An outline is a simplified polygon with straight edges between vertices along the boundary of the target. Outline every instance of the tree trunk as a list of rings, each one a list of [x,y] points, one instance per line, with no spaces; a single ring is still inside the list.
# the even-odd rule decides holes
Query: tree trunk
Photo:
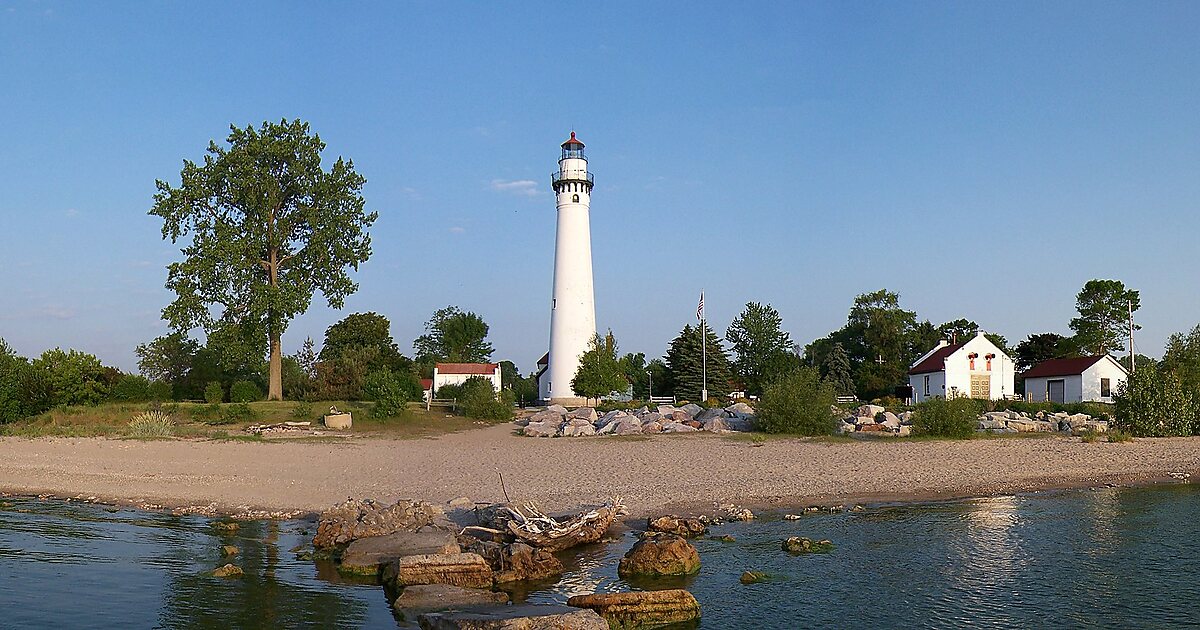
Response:
[[[282,362],[281,341],[278,335],[273,334],[270,343],[269,376],[269,385],[268,400],[279,401],[283,400],[282,391],[282,381],[281,377],[282,367]]]

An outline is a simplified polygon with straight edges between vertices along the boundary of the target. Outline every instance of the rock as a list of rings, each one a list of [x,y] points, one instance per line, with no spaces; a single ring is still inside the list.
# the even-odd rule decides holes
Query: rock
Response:
[[[494,577],[491,567],[483,557],[474,553],[459,553],[443,555],[431,554],[406,556],[387,564],[383,572],[383,580],[396,590],[400,588],[414,585],[441,584],[471,588],[492,588]]]
[[[313,542],[315,548],[322,549],[345,544],[361,538],[386,535],[400,531],[414,532],[426,525],[448,530],[454,528],[442,509],[428,502],[405,499],[389,506],[371,499],[354,500],[349,499],[321,514]]]
[[[899,414],[900,421],[901,419],[902,424],[911,424],[913,415],[913,411],[906,411]]]
[[[331,413],[323,416],[323,423],[328,429],[341,430],[350,429],[352,426],[352,413]]]
[[[474,502],[468,497],[458,497],[449,501],[448,506],[453,509],[466,508],[470,508],[474,506]]]
[[[1036,422],[1032,420],[1018,419],[1010,419],[1006,421],[1006,426],[1019,432],[1035,432],[1038,430],[1038,426]]]
[[[736,538],[733,536],[728,534],[724,534],[713,539],[722,542],[736,542]]]
[[[689,415],[690,417],[694,418],[704,411],[704,409],[698,405],[693,403],[688,403],[679,408],[679,410],[683,411]]]
[[[662,433],[675,433],[696,432],[697,429],[688,425],[676,422],[672,422],[662,425]]]
[[[558,435],[562,437],[569,437],[592,436],[596,435],[596,430],[594,426],[591,422],[585,421],[581,424],[576,424],[574,420],[564,424],[559,430]]]
[[[694,596],[686,590],[677,589],[635,592],[605,593],[571,596],[567,602],[569,606],[584,608],[593,610],[606,620],[611,628],[659,627],[665,625],[692,622],[700,617],[700,607]]]
[[[751,416],[737,416],[726,419],[726,425],[731,431],[744,432],[752,431],[755,423],[755,416],[749,415]]]
[[[794,514],[787,514],[782,518],[789,521],[801,520],[802,516]]]
[[[870,417],[861,416],[857,416],[851,419],[855,424],[859,426],[866,425],[870,425],[877,424],[876,418],[874,416]]]
[[[663,415],[656,412],[648,412],[639,417],[640,422],[644,425],[651,422],[663,423]]]
[[[381,536],[362,538],[354,541],[343,551],[338,570],[347,573],[361,575],[378,575],[382,566],[403,557],[421,555],[447,555],[460,553],[461,549],[452,532],[439,530],[416,532],[403,531]]]
[[[884,412],[886,408],[876,405],[866,404],[859,407],[855,411],[855,415],[858,417],[865,417],[874,419],[879,414]]]
[[[1007,426],[1005,421],[1001,420],[996,420],[984,417],[978,420],[977,425],[977,429],[984,430],[1005,429]]]
[[[707,533],[708,529],[705,523],[695,518],[686,518],[673,515],[668,515],[655,518],[647,518],[647,529],[654,532],[672,533],[685,538],[693,538]]]
[[[899,417],[890,412],[885,412],[883,415],[883,419],[878,423],[881,425],[892,431],[898,431],[901,424]]]
[[[596,410],[594,408],[586,407],[580,407],[566,414],[566,418],[569,420],[576,419],[585,420],[590,424],[594,424],[598,418]]]
[[[212,577],[239,577],[244,574],[243,570],[238,566],[231,564],[226,564],[216,569],[212,573]]]
[[[526,424],[533,423],[540,423],[544,422],[549,423],[561,423],[564,419],[564,414],[560,414],[556,412],[548,411],[540,411],[529,416]]]
[[[503,604],[509,602],[509,596],[505,593],[479,589],[471,589],[441,584],[433,585],[417,585],[406,587],[391,605],[403,620],[414,620],[419,614],[438,611]]]
[[[1043,420],[1033,420],[1037,432],[1055,432],[1058,428],[1056,423]]]
[[[813,541],[806,537],[790,537],[782,542],[782,550],[795,554],[818,553],[827,553],[833,550],[834,546],[832,542],[828,540]]]
[[[910,436],[912,433],[912,425],[903,424],[899,427],[898,436],[903,437]]]
[[[758,571],[746,571],[740,576],[739,580],[741,583],[746,585],[753,584],[765,581],[768,577],[766,573]]]
[[[614,434],[619,426],[619,422],[610,422],[601,425],[596,431],[596,435],[605,435]],[[639,433],[640,431],[640,424],[639,426]]]
[[[240,551],[238,547],[230,545],[226,545],[221,547],[221,552],[223,556],[230,556],[237,555]]]
[[[869,423],[867,424],[860,424],[856,427],[858,432],[887,432],[889,428],[881,424]]]
[[[610,424],[619,418],[628,415],[626,412],[619,410],[614,410],[609,412],[608,412],[598,418],[595,424],[599,428],[606,426]]]
[[[653,422],[646,422],[641,425],[641,433],[646,434],[652,434],[661,433],[663,430],[663,426],[658,422],[651,421]]]
[[[630,417],[614,423],[615,427],[613,433],[617,435],[629,435],[640,434],[644,432],[644,426],[634,418]]]
[[[700,567],[700,558],[695,548],[682,537],[672,534],[648,533],[627,552],[618,565],[618,573],[621,577],[634,576],[687,575],[697,572]]]
[[[421,630],[609,630],[609,624],[594,610],[555,605],[518,605],[484,609],[426,613],[417,617]]]
[[[747,521],[754,520],[756,517],[750,509],[746,508],[741,508],[734,506],[730,506],[726,511],[726,518],[731,521]]]
[[[560,426],[563,424],[561,420],[556,420],[552,422],[530,422],[522,431],[525,436],[536,437],[554,437],[559,434]]]
[[[701,428],[706,431],[715,432],[721,432],[730,431],[729,426],[724,417],[713,417],[706,420],[701,423]]]
[[[682,423],[686,424],[693,421],[693,416],[682,410],[677,409],[671,413],[670,418],[673,422]]]
[[[520,542],[506,545],[500,566],[495,573],[495,583],[509,583],[519,581],[531,581],[542,580],[563,575],[564,568],[561,562],[549,551],[532,547]]]
[[[1092,420],[1085,422],[1084,429],[1092,431],[1096,433],[1107,433],[1109,427],[1107,421],[1101,420]]]
[[[694,416],[694,419],[703,423],[715,419],[719,419],[723,420],[729,416],[723,409],[712,408],[714,409],[705,409]]]
[[[556,405],[551,405],[545,408],[545,411],[552,412],[565,417],[568,411],[564,406],[555,404]]]
[[[228,533],[239,531],[240,526],[237,522],[225,521],[215,521],[210,524],[216,530]]]
[[[664,417],[669,417],[673,414],[676,409],[673,405],[658,405],[654,411]]]
[[[743,402],[739,402],[726,407],[724,410],[732,415],[754,415],[754,409],[749,405]]]
[[[843,421],[838,423],[838,427],[836,430],[839,434],[852,433],[857,430],[857,425]]]

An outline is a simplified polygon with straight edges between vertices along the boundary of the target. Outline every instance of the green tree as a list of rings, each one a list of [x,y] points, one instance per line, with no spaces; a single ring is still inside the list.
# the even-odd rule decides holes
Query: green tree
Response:
[[[841,339],[856,371],[857,391],[866,398],[891,393],[894,387],[904,381],[909,364],[915,357],[910,341],[912,331],[916,323],[916,313],[899,308],[899,295],[885,289],[857,296],[851,309]]]
[[[479,363],[489,361],[494,350],[487,338],[489,327],[480,316],[472,312],[464,312],[456,306],[448,306],[435,312],[425,324],[425,334],[414,340],[413,344],[418,362],[425,377],[430,377],[435,362],[452,362]]]
[[[1114,426],[1137,437],[1163,437],[1191,435],[1200,429],[1200,399],[1195,391],[1185,388],[1174,373],[1153,369],[1139,369],[1118,385],[1114,398]]]
[[[348,348],[376,347],[379,351],[369,368],[372,370],[385,369],[398,372],[411,370],[413,362],[401,354],[390,332],[390,321],[385,317],[373,312],[351,314],[326,329],[324,344],[317,358],[322,361],[331,361]]]
[[[369,229],[378,214],[366,212],[361,192],[365,179],[354,171],[353,163],[339,158],[327,171],[321,164],[325,143],[302,120],[285,121],[264,124],[258,129],[232,127],[225,147],[210,141],[202,166],[185,159],[179,188],[158,179],[154,206],[150,213],[163,219],[162,237],[175,243],[185,237],[184,260],[169,265],[167,285],[177,296],[162,314],[178,332],[200,327],[210,333],[218,327],[235,325],[247,333],[257,334],[270,346],[268,399],[282,400],[282,335],[293,318],[306,311],[318,289],[332,308],[341,308],[345,297],[357,290],[346,269],[357,269],[370,255]]]
[[[823,362],[821,371],[825,380],[831,385],[837,395],[853,395],[855,391],[854,383],[851,373],[850,361],[844,350],[843,346],[839,343],[835,343]]]
[[[1053,359],[1068,358],[1077,355],[1071,340],[1055,333],[1041,333],[1031,335],[1017,345],[1013,354],[1018,371],[1025,371],[1044,361]]]
[[[4,340],[0,338],[0,424],[8,423],[39,414],[50,408],[53,403],[53,393],[45,374],[33,367],[27,359],[18,355]]]
[[[944,339],[953,343],[961,343],[967,341],[976,336],[979,329],[978,324],[973,321],[961,318],[943,324],[936,328],[940,336],[939,339]]]
[[[798,366],[789,334],[782,330],[782,317],[772,306],[750,301],[728,327],[725,337],[734,356],[732,367],[737,377],[741,379],[750,394],[760,395],[767,381]]]
[[[501,374],[501,389],[512,389],[521,378],[518,368],[512,361],[504,360],[499,363]]]
[[[836,395],[833,385],[822,379],[818,370],[807,367],[800,367],[790,373],[777,378],[767,385],[759,402],[756,406],[756,428],[767,433],[789,433],[801,435],[827,435],[834,432],[836,419],[832,410]]]
[[[1129,317],[1130,309],[1135,312],[1140,308],[1140,296],[1138,291],[1126,288],[1123,282],[1116,280],[1105,280],[1095,279],[1087,282],[1077,296],[1078,317],[1071,320],[1070,327],[1075,333],[1075,343],[1082,352],[1091,355],[1101,355],[1121,351],[1129,337]]]
[[[728,397],[731,374],[728,356],[719,339],[705,321],[702,326],[685,325],[680,334],[670,343],[665,361],[669,371],[669,386],[674,395],[682,399],[701,402],[703,383],[703,353],[707,352],[707,387],[710,398],[724,399]],[[702,346],[702,338],[707,346],[706,351]]]
[[[96,405],[102,402],[108,395],[108,388],[105,384],[105,370],[98,358],[93,355],[73,350],[66,351],[56,348],[45,352],[33,362],[33,367],[44,374],[52,393],[52,406]]]
[[[1196,325],[1189,333],[1174,333],[1168,339],[1160,367],[1178,378],[1182,386],[1200,397],[1200,325]],[[1136,366],[1139,371],[1148,365],[1140,362]]]
[[[579,367],[571,382],[572,389],[577,395],[592,399],[598,399],[616,392],[624,391],[628,384],[617,358],[617,344],[611,329],[604,338],[594,334],[587,350],[580,357]]]
[[[154,381],[162,381],[170,384],[175,396],[183,397],[189,375],[201,346],[197,341],[180,332],[177,332],[158,337],[149,342],[138,345],[135,349],[140,373]]]
[[[631,395],[633,399],[645,400],[648,394],[649,380],[650,376],[647,372],[647,363],[644,353],[627,353],[620,358],[618,362],[620,371],[631,388]]]
[[[652,396],[665,397],[674,395],[674,386],[672,381],[670,369],[662,359],[656,358],[647,362],[645,370],[646,374],[646,387],[644,400],[648,400]]]

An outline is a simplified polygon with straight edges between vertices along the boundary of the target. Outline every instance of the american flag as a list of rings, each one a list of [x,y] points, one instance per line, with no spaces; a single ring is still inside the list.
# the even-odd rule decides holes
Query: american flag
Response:
[[[704,297],[703,292],[701,292],[698,306],[696,314],[698,320],[703,321],[704,319]]]

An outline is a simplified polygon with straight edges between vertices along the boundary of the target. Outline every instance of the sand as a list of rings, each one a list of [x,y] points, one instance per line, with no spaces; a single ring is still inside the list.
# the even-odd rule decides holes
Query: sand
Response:
[[[546,510],[563,511],[620,495],[634,517],[664,512],[712,512],[715,503],[733,503],[758,509],[816,504],[917,500],[990,495],[1067,487],[1146,483],[1169,479],[1168,472],[1200,473],[1200,438],[1138,439],[1131,443],[1083,443],[1079,438],[1057,437],[985,439],[962,441],[902,441],[824,442],[799,439],[771,439],[758,446],[745,439],[706,434],[648,436],[643,438],[536,439],[514,436],[511,426],[498,426],[422,439],[401,440],[356,438],[335,442],[138,441],[97,438],[0,438],[0,492],[82,498],[138,506],[192,507],[222,513],[319,511],[348,497],[418,498],[441,503],[463,496],[475,501],[503,501],[499,472],[513,500],[534,500]]]

